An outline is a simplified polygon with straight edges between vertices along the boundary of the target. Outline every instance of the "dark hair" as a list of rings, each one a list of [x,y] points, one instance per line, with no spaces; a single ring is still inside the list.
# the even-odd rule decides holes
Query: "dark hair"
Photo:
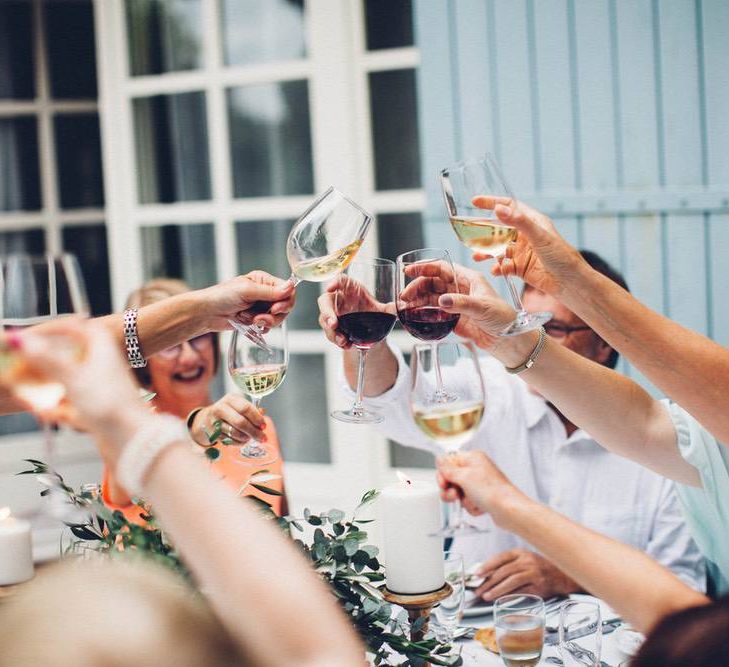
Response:
[[[626,282],[622,274],[613,267],[597,253],[589,250],[579,250],[580,254],[590,267],[599,273],[616,283],[626,291],[630,291]],[[605,364],[609,368],[615,368],[618,362],[619,354],[614,348],[611,348],[611,352]]]
[[[182,280],[167,278],[156,278],[149,281],[132,292],[128,298],[124,308],[141,308],[164,299],[191,291],[190,286]],[[151,378],[148,367],[132,369],[140,386],[147,388],[151,386]],[[219,336],[217,332],[213,332],[213,373],[217,372],[220,358],[220,347]]]
[[[729,596],[725,596],[715,603],[693,607],[671,614],[662,620],[649,635],[634,660],[630,663],[631,667],[715,667],[729,663]]]

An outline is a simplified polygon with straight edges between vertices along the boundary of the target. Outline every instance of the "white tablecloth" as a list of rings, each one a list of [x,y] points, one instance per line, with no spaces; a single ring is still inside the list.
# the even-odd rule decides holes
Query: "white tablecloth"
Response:
[[[486,650],[476,641],[458,642],[461,647],[465,667],[503,667],[503,663],[500,657]],[[614,631],[602,637],[601,659],[612,667],[616,667],[630,658],[618,649]],[[492,617],[488,615],[483,617],[465,618],[462,624],[470,626],[485,627],[492,625]],[[551,665],[543,659],[549,656],[559,656],[558,647],[554,646],[545,646],[539,665]],[[600,601],[603,621],[618,617],[606,604]],[[548,625],[556,625],[558,621],[558,615],[549,615],[548,620]],[[572,598],[577,599],[595,600],[596,598],[585,595],[573,595]]]

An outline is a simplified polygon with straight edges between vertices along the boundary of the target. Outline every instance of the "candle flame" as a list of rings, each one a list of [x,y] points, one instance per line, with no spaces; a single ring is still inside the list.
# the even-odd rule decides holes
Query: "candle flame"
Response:
[[[0,508],[0,523],[9,517],[10,517],[11,511],[9,507],[2,507],[4,508]]]
[[[412,482],[406,475],[399,471],[396,471],[396,474],[399,480],[411,486]]]

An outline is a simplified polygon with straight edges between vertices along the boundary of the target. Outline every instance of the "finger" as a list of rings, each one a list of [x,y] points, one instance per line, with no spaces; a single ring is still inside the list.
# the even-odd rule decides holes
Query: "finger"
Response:
[[[265,419],[261,410],[257,408],[249,401],[239,394],[233,393],[229,393],[219,400],[219,404],[221,407],[226,405],[233,409],[236,413],[241,415],[248,419],[255,427],[261,429],[265,428]]]
[[[524,209],[516,204],[508,205],[497,204],[494,210],[495,215],[505,224],[512,226],[523,233],[532,246],[537,247],[543,246],[549,244],[554,237],[554,232],[546,228],[539,224],[535,216],[527,214]]]
[[[487,560],[482,563],[477,570],[480,575],[487,575],[502,567],[508,563],[512,562],[518,558],[520,552],[515,549],[502,552]]]
[[[510,576],[491,589],[481,594],[482,599],[489,601],[495,600],[500,597],[517,591],[529,584],[529,578],[527,574],[520,572]]]
[[[263,284],[249,280],[246,286],[244,298],[248,305],[256,301],[272,301],[272,302],[284,300],[290,297],[294,289],[293,283],[289,281],[283,281],[278,285]]]
[[[230,437],[235,440],[241,440],[243,436],[250,436],[258,440],[265,441],[266,437],[264,431],[253,424],[246,416],[242,415],[227,405],[221,405],[218,415],[223,422],[223,435]]]
[[[472,198],[473,205],[479,208],[489,210],[493,210],[498,204],[507,206],[513,204],[513,198],[505,196],[483,195],[479,195]]]

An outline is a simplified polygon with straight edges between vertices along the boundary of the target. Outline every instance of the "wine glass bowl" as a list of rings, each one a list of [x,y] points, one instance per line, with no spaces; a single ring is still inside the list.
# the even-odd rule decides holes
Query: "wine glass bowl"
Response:
[[[396,321],[394,300],[395,290],[395,264],[390,260],[378,258],[371,259],[357,258],[329,289],[333,291],[334,310],[338,320],[337,329],[359,353],[359,361],[356,398],[350,410],[333,411],[331,417],[349,423],[380,423],[383,419],[380,415],[364,409],[363,400],[365,364],[367,351],[376,344],[384,340],[391,331]]]
[[[514,204],[516,200],[495,159],[488,152],[483,158],[464,161],[441,171],[440,180],[449,221],[459,240],[471,250],[494,257],[500,264],[504,262],[509,245],[516,241],[518,234],[516,229],[501,222],[492,210],[478,207],[473,203],[474,197],[481,195],[493,196],[508,205]],[[552,317],[550,312],[529,313],[524,309],[517,289],[511,277],[503,273],[513,305],[518,312],[515,319],[500,335],[516,335],[540,327]]]
[[[271,394],[283,383],[287,371],[289,358],[286,321],[269,330],[265,336],[265,345],[261,345],[246,335],[241,335],[237,330],[233,331],[229,347],[228,362],[228,371],[232,380],[241,391],[246,394],[253,405],[258,409],[262,398]],[[240,453],[243,458],[251,462],[263,465],[277,461],[278,454],[258,440],[251,439],[240,448]]]

